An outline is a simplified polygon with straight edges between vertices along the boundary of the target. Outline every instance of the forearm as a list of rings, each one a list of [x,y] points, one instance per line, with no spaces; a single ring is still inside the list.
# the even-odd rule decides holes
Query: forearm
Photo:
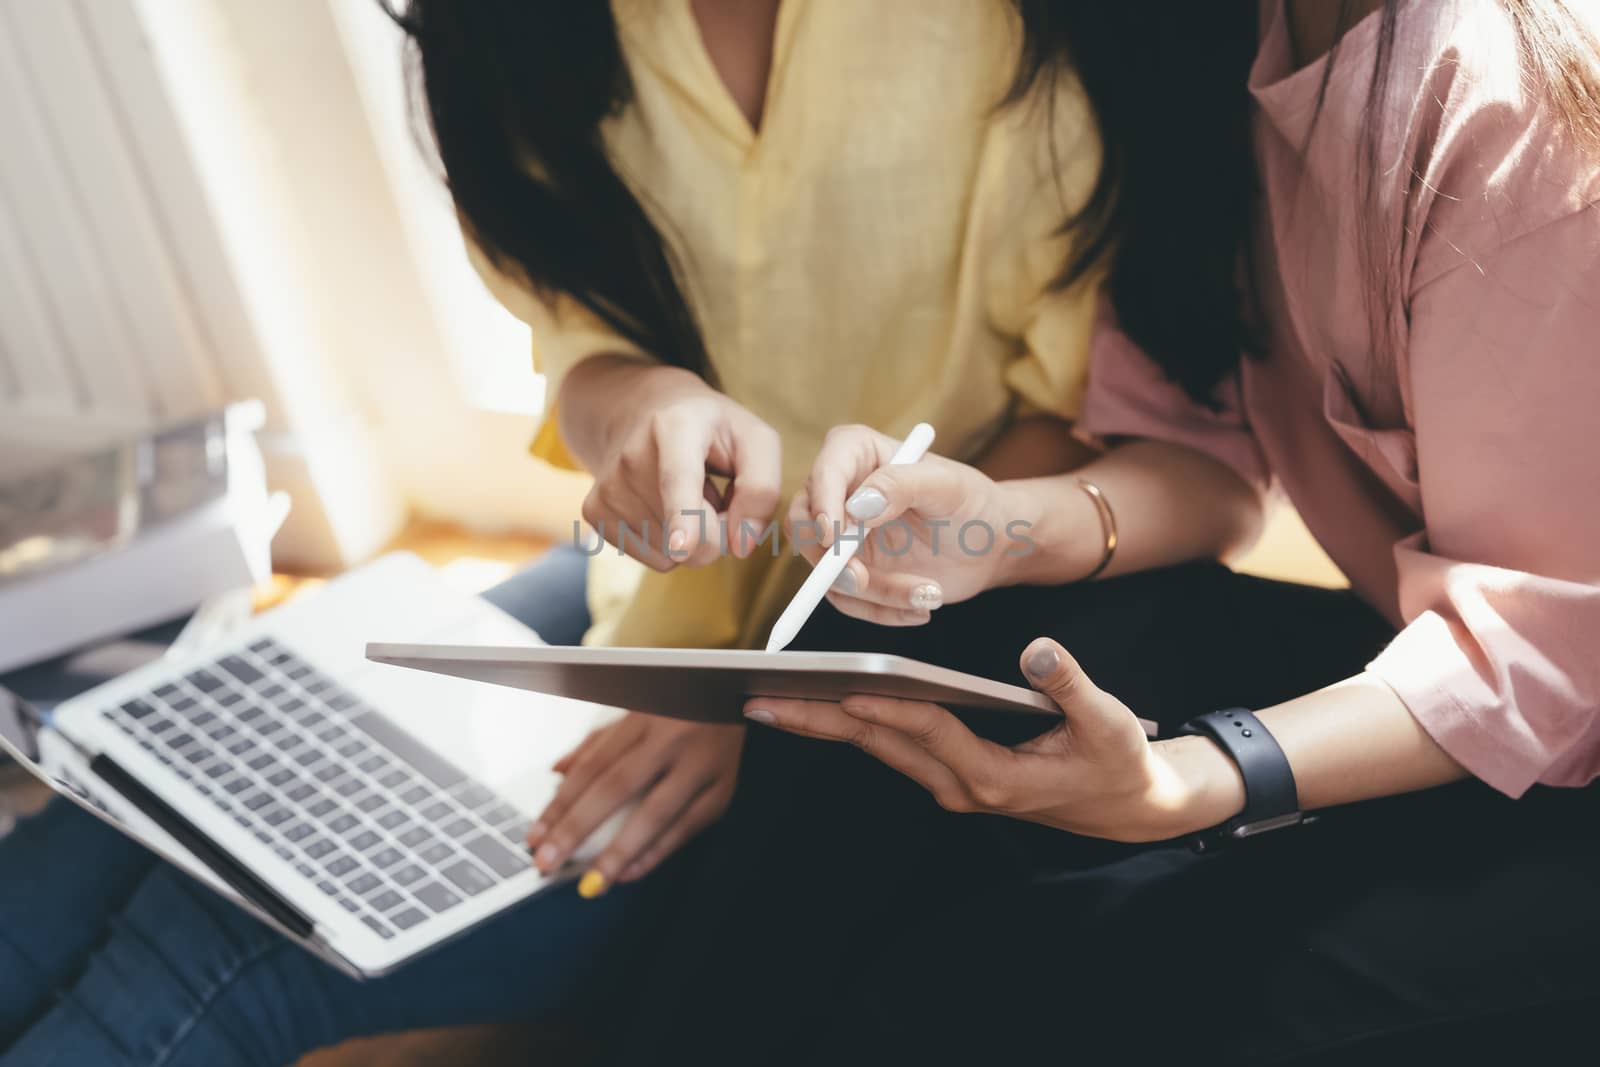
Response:
[[[1255,713],[1283,749],[1294,773],[1302,810],[1312,810],[1431,788],[1467,777],[1467,772],[1442,750],[1384,681],[1364,673],[1327,688]],[[1243,781],[1233,761],[1214,743],[1202,737],[1180,737],[1158,742],[1151,748],[1157,761],[1157,794],[1151,808],[1157,813],[1149,837],[1174,837],[1219,825],[1239,813],[1244,805]]]
[[[1100,561],[1105,543],[1099,513],[1077,482],[1081,477],[1098,485],[1114,510],[1120,540],[1105,577],[1137,572],[1192,560],[1225,558],[1254,542],[1262,523],[1261,496],[1228,467],[1194,450],[1154,441],[1136,441],[1117,447],[1068,474],[1005,482],[1013,513],[1006,520],[1022,519],[1033,548],[1011,557],[1006,579],[1012,584],[1062,584],[1084,578]]]
[[[1037,415],[1020,418],[1011,422],[972,465],[995,481],[1029,479],[1072,471],[1093,460],[1098,453],[1073,435],[1071,423],[1056,416]]]
[[[621,354],[602,353],[585,358],[571,368],[561,382],[557,405],[561,435],[570,452],[588,470],[596,472],[619,441],[629,432],[643,414],[663,398],[687,392],[710,390],[703,380],[688,371]]]

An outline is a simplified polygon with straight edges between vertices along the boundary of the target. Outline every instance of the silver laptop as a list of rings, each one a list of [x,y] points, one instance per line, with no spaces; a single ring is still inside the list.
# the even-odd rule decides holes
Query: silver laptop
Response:
[[[358,977],[382,975],[552,884],[532,867],[523,842],[526,825],[553,794],[557,781],[549,766],[615,710],[374,665],[363,657],[368,639],[537,646],[538,636],[481,599],[457,590],[414,556],[396,553],[332,582],[326,589],[257,618],[224,643],[198,654],[160,660],[58,706],[46,719],[0,692],[0,746],[51,785],[347,973]],[[585,856],[599,848],[618,818],[587,844]]]

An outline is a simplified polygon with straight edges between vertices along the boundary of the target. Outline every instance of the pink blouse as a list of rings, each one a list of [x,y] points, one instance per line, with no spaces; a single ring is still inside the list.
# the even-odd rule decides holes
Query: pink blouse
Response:
[[[1416,0],[1402,8],[1394,47],[1389,126],[1380,145],[1377,205],[1364,204],[1354,170],[1379,18],[1369,17],[1344,37],[1314,136],[1306,142],[1326,61],[1294,71],[1281,0],[1263,4],[1263,41],[1250,80],[1262,196],[1255,253],[1265,358],[1245,360],[1218,413],[1189,402],[1110,322],[1101,325],[1082,428],[1097,436],[1142,436],[1186,444],[1224,461],[1258,485],[1281,487],[1359,594],[1403,629],[1368,669],[1388,683],[1441,746],[1476,776],[1515,797],[1536,783],[1579,787],[1600,775],[1600,443],[1600,168],[1580,156],[1545,103],[1522,84],[1514,29],[1497,0]],[[1363,300],[1369,283],[1357,235],[1374,222],[1403,241],[1393,326],[1399,341],[1375,357]]]

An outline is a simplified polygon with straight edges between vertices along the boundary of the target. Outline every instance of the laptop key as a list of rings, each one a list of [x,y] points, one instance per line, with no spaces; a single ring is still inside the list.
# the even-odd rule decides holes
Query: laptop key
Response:
[[[374,931],[379,936],[385,940],[393,939],[394,931],[389,927],[383,923],[372,917],[363,915],[362,922]]]
[[[352,815],[345,813],[339,815],[328,822],[328,828],[336,834],[343,835],[360,824],[359,820]]]
[[[475,824],[469,819],[463,817],[454,820],[443,827],[444,833],[450,837],[459,840],[467,836],[475,831]]]
[[[209,693],[223,686],[222,680],[215,675],[203,669],[190,672],[185,679],[196,688],[203,692]]]
[[[364,897],[369,895],[382,886],[382,880],[370,873],[364,873],[347,883],[347,887],[351,892]]]
[[[455,791],[455,797],[462,806],[471,809],[475,809],[494,799],[494,793],[482,785],[476,782],[469,782]]]
[[[519,856],[490,837],[479,837],[465,844],[466,849],[482,863],[502,878],[508,878],[528,870],[530,866],[530,859],[524,854]]]
[[[477,866],[465,860],[461,860],[442,870],[442,874],[467,895],[476,895],[492,887],[496,883]]]
[[[414,907],[409,907],[389,917],[395,926],[402,931],[409,930],[424,920],[426,916],[421,910]]]
[[[430,865],[437,866],[452,858],[456,853],[449,845],[441,842],[437,842],[423,849],[419,854],[422,859]]]
[[[262,672],[239,656],[227,656],[220,660],[220,666],[235,678],[247,686],[252,684],[264,677]]]
[[[419,826],[411,829],[402,834],[399,839],[403,844],[414,849],[419,848],[432,841],[433,837],[428,828]]]
[[[369,899],[369,903],[375,910],[386,913],[394,910],[405,903],[405,898],[393,890],[386,890]]]
[[[349,839],[348,843],[352,849],[365,853],[381,843],[383,839],[377,834],[368,829]]]
[[[433,791],[424,786],[414,786],[402,793],[400,797],[405,803],[416,806],[427,800],[434,795]]]
[[[403,810],[395,809],[387,812],[378,819],[378,824],[387,831],[394,831],[408,822],[409,816]]]
[[[293,843],[298,843],[315,833],[315,829],[309,824],[302,822],[297,822],[284,831],[285,838]]]
[[[324,870],[333,877],[341,877],[357,869],[358,865],[354,859],[344,854],[338,854],[324,863]]]
[[[448,761],[378,712],[368,711],[351,720],[353,724],[441,788],[449,789],[468,777]],[[337,706],[337,699],[330,704]]]
[[[414,890],[414,896],[436,914],[441,913],[461,902],[461,897],[440,882],[429,882]]]
[[[325,838],[320,838],[304,848],[310,858],[319,860],[335,850],[336,846],[330,841]]]
[[[363,812],[370,814],[385,806],[388,799],[381,794],[373,793],[365,796],[358,802],[357,807]]]
[[[414,864],[408,864],[394,871],[391,876],[396,883],[403,887],[409,886],[420,880],[425,876],[425,872],[418,866]]]

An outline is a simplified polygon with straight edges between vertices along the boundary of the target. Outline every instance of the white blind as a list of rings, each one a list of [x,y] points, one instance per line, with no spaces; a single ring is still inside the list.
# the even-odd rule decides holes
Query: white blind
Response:
[[[195,263],[183,239],[183,201],[193,211],[198,188],[187,169],[177,131],[130,0],[0,0],[0,356],[0,424],[67,417],[89,424],[139,425],[192,413],[233,398],[218,348],[225,325],[210,320],[196,295]]]

